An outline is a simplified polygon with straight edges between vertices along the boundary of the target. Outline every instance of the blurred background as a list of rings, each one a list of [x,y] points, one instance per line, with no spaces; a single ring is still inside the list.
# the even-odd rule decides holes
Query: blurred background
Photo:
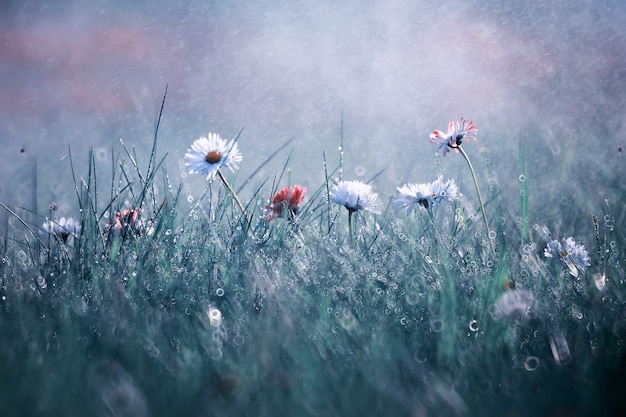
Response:
[[[626,142],[626,6],[621,0],[551,0],[527,2],[471,1],[330,1],[326,0],[194,1],[171,2],[99,0],[48,1],[2,0],[0,7],[0,143],[0,201],[10,204],[32,206],[35,175],[39,209],[54,201],[62,214],[77,208],[68,155],[70,147],[78,177],[86,175],[88,150],[93,147],[100,181],[110,185],[111,152],[120,153],[119,138],[136,149],[145,167],[165,86],[169,86],[159,138],[159,153],[168,152],[167,171],[176,182],[181,178],[183,155],[193,140],[212,131],[231,139],[244,127],[239,143],[244,159],[234,181],[239,184],[288,139],[296,138],[243,189],[241,199],[250,198],[256,186],[279,171],[292,147],[291,180],[317,189],[324,181],[322,150],[326,150],[330,167],[337,166],[341,133],[344,137],[344,179],[368,180],[384,169],[372,184],[385,204],[402,182],[423,182],[435,180],[434,146],[427,141],[429,133],[462,116],[475,121],[480,139],[465,146],[476,167],[483,187],[487,187],[486,159],[494,173],[488,178],[514,202],[519,200],[519,140],[524,141],[531,222],[544,213],[542,205],[566,205],[573,201],[582,207],[597,207],[605,199],[617,201],[624,197],[623,179]],[[463,159],[453,153],[440,161],[444,176],[460,179],[463,193],[475,198]],[[188,179],[197,198],[204,187],[204,177]]]

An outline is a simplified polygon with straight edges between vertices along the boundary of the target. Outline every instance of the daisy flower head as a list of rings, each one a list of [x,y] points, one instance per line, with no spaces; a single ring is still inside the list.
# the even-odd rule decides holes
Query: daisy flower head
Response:
[[[473,122],[461,117],[459,121],[453,121],[449,122],[447,132],[445,133],[439,130],[435,130],[430,135],[430,142],[438,145],[437,152],[442,151],[444,158],[451,148],[458,152],[458,148],[464,139],[471,140],[476,140],[476,135],[478,131]]]
[[[266,215],[268,220],[271,220],[285,216],[285,209],[287,209],[289,218],[294,218],[298,213],[307,190],[307,188],[299,185],[295,185],[283,188],[276,193],[270,201],[270,205],[265,207]]]
[[[41,229],[41,233],[50,235],[60,239],[65,243],[69,237],[72,236],[76,237],[80,233],[81,227],[80,222],[76,220],[71,217],[61,217],[58,221],[46,220],[43,224]]]
[[[584,271],[591,264],[589,255],[584,246],[585,245],[577,245],[575,241],[572,237],[564,238],[560,241],[556,240],[549,242],[544,250],[544,257],[556,259],[561,264],[563,268],[568,268],[572,276],[578,277],[578,270]]]
[[[185,153],[185,164],[190,173],[196,173],[207,174],[207,180],[213,179],[220,169],[224,166],[228,167],[232,171],[238,168],[238,163],[242,160],[242,156],[238,148],[238,144],[233,140],[229,142],[223,139],[217,134],[209,133],[207,137],[202,137],[193,142],[190,149]]]
[[[407,216],[411,214],[415,204],[419,204],[428,210],[442,201],[452,202],[458,198],[458,189],[453,178],[444,182],[441,178],[439,178],[432,183],[416,184],[407,184],[397,189],[401,196],[394,201],[394,206],[397,210],[404,211]]]
[[[344,206],[350,213],[361,210],[369,211],[373,213],[380,213],[377,209],[377,194],[373,192],[371,186],[359,181],[340,181],[333,186],[330,192],[330,198],[333,203]]]

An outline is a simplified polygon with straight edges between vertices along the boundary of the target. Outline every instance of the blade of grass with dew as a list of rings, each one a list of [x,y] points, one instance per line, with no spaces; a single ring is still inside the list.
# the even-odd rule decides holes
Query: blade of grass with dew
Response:
[[[369,184],[381,175],[385,170],[385,168],[383,168],[375,174],[369,180],[364,183]]]
[[[84,231],[88,237],[91,235],[91,230],[98,230],[103,245],[104,247],[104,238],[100,231],[97,222],[98,217],[97,210],[97,192],[96,177],[95,160],[92,147],[89,152],[88,176],[87,181],[81,178],[81,182],[86,193],[87,207],[90,209],[83,212],[84,217],[88,215],[90,216],[85,218],[85,227]],[[94,254],[97,252],[96,242],[92,242]]]
[[[147,172],[150,173],[151,169],[156,157],[157,143],[158,133],[163,113],[167,95],[168,88],[168,84],[166,84],[158,116],[156,120],[156,125],[155,125],[153,141],[152,148],[149,160]]]
[[[40,244],[45,246],[44,242],[38,237],[38,233],[33,230],[29,224],[16,213],[3,203],[0,202],[0,207],[3,207],[9,214],[15,218],[24,226],[25,226],[32,236],[39,240]]]
[[[38,229],[38,218],[37,214],[38,210],[38,201],[37,188],[38,184],[37,179],[37,159],[35,155],[33,165],[33,176],[32,180],[33,184],[33,189],[32,200],[34,216],[33,217],[34,227]],[[39,241],[36,242],[37,246],[36,250],[39,254],[41,247]],[[40,262],[40,258],[38,255],[36,258],[36,264],[38,267]]]
[[[267,158],[248,176],[237,190],[237,193],[240,193],[248,182],[268,163],[281,151],[295,139],[295,137],[292,137],[285,142],[275,151]],[[291,150],[287,160],[289,160],[294,149]]]
[[[330,201],[328,193],[329,193],[329,189],[326,181],[316,189],[310,196],[307,200],[307,203],[302,207],[301,212],[301,219],[304,219],[323,207],[326,206],[330,207],[329,203]],[[325,201],[321,203],[317,203],[317,198],[321,195],[323,191],[326,191],[325,196],[326,196]],[[334,175],[338,171],[339,167],[336,167],[330,174],[330,176]],[[329,178],[325,166],[325,178]],[[314,208],[312,204],[316,204]]]
[[[143,188],[141,195],[141,198],[136,208],[141,208],[147,192],[148,187],[152,187],[152,195],[154,200],[154,186],[153,182],[154,176],[165,159],[165,155],[158,164],[155,166],[158,137],[159,128],[161,123],[163,113],[167,95],[168,87],[167,83],[165,89],[163,96],[161,105],[154,130],[154,135],[152,147],[147,170],[147,181]],[[156,205],[156,201],[153,201],[153,205]]]
[[[524,140],[522,138],[520,133],[519,143],[520,173],[519,179],[520,183],[520,200],[521,208],[520,212],[521,222],[521,241],[523,245],[529,238],[527,218],[528,214],[528,202],[527,187],[526,164],[526,160]]]
[[[344,111],[342,108],[341,115],[340,136],[339,155],[340,159],[339,160],[339,180],[341,181],[343,178],[343,173],[344,151]]]
[[[327,168],[327,164],[326,153],[323,149],[323,164],[325,180],[326,192],[327,213],[328,215],[328,225],[327,234],[330,234],[332,227],[331,219],[331,215],[332,211],[331,210],[330,191],[329,180]]]

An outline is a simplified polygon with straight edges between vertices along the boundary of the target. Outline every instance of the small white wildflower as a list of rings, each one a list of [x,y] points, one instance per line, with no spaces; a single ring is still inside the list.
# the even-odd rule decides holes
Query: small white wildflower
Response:
[[[443,201],[453,202],[458,196],[458,188],[455,183],[454,179],[448,180],[444,182],[441,178],[439,178],[432,183],[416,184],[407,184],[397,189],[400,194],[399,198],[394,201],[394,207],[398,210],[404,211],[407,216],[411,214],[415,204],[418,204],[429,210],[434,206]]]
[[[185,164],[191,173],[196,173],[207,174],[207,180],[213,179],[219,170],[224,166],[228,167],[232,171],[238,168],[238,163],[242,160],[242,156],[239,151],[237,143],[233,140],[229,142],[223,139],[217,134],[209,133],[208,137],[202,137],[193,142],[190,148],[185,155]]]
[[[60,239],[65,242],[66,242],[69,237],[72,236],[76,237],[80,232],[81,226],[80,222],[71,217],[61,217],[58,221],[48,220],[45,221],[42,226],[41,231],[44,234],[48,234]]]
[[[349,212],[353,212],[361,210],[369,211],[373,213],[380,213],[377,209],[377,194],[372,192],[371,186],[359,181],[341,181],[332,187],[330,194],[331,201],[336,204],[344,206]]]
[[[588,253],[583,245],[577,245],[575,241],[572,237],[568,238],[564,238],[559,242],[558,240],[554,240],[548,243],[544,251],[544,256],[548,258],[558,259],[563,268],[567,267],[569,270],[571,275],[578,278],[578,270],[584,271],[591,264]]]

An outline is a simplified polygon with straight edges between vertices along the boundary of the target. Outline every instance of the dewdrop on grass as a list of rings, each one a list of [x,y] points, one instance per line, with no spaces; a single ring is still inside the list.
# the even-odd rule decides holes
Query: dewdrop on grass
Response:
[[[214,307],[210,307],[207,311],[207,315],[209,319],[210,325],[214,327],[218,327],[221,325],[222,321],[222,314],[220,310]]]

